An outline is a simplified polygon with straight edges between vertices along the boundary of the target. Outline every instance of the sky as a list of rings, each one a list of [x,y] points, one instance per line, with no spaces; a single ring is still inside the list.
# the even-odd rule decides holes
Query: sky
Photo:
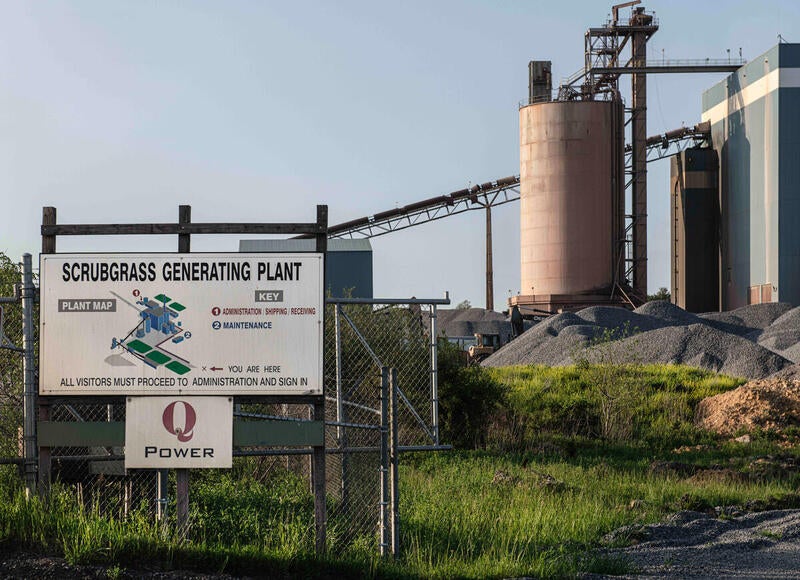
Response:
[[[527,61],[552,60],[554,85],[582,67],[584,30],[607,22],[612,5],[596,0],[546,2],[537,0],[337,1],[44,1],[30,2],[1,0],[0,51],[0,250],[16,260],[25,252],[39,254],[42,206],[56,206],[60,223],[160,223],[177,221],[178,205],[190,204],[195,222],[314,222],[317,204],[328,204],[331,225],[519,173],[519,102],[527,96]],[[485,305],[484,214],[479,210],[372,239],[376,298],[440,298],[448,291],[453,305],[467,299],[475,306]],[[777,43],[779,33],[789,42],[800,42],[800,4],[792,0],[649,0],[642,5],[658,19],[661,28],[648,43],[648,54],[669,59],[727,58],[727,50],[751,60]],[[718,74],[651,75],[648,80],[648,135],[652,135],[700,121],[702,92],[725,76]],[[649,291],[669,285],[669,160],[649,163]],[[520,292],[519,205],[513,202],[493,210],[495,309],[504,309],[508,296]],[[177,251],[176,236],[58,238],[58,252]],[[240,236],[193,236],[192,251],[236,252]]]

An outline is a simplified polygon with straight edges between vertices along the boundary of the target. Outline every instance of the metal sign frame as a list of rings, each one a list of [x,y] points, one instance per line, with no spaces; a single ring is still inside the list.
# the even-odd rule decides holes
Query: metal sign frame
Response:
[[[322,395],[324,284],[323,253],[294,252],[290,253],[176,253],[41,254],[40,395]]]
[[[41,229],[43,254],[56,254],[57,236],[70,236],[178,234],[178,253],[190,253],[191,234],[245,234],[312,235],[316,240],[316,252],[323,255],[323,270],[327,245],[328,209],[326,205],[317,205],[316,222],[306,223],[191,223],[191,206],[180,205],[177,223],[123,224],[58,224],[56,207],[44,207]],[[327,519],[325,491],[326,480],[325,467],[325,437],[303,437],[296,444],[311,446],[311,480],[314,502],[316,551],[321,554],[325,551]],[[86,402],[121,402],[122,396],[60,396],[40,396],[37,399],[40,434],[45,431],[58,432],[68,437],[77,434],[72,426],[82,423],[54,423],[50,421],[50,406],[55,403]],[[313,395],[277,395],[236,397],[235,402],[253,401],[273,403],[308,404],[311,410],[309,426],[315,429],[303,429],[303,435],[319,431],[325,420],[325,394]],[[177,517],[179,529],[184,529],[188,524],[189,502],[189,469],[177,469],[176,473],[177,491]],[[38,449],[38,480],[40,491],[45,492],[49,489],[51,466],[50,448],[56,441],[41,436]],[[271,443],[270,430],[252,434],[247,429],[244,438],[255,438],[263,445],[282,443]],[[159,471],[159,490],[166,482],[166,474]],[[326,309],[322,308],[322,328]],[[236,444],[236,426],[234,422],[234,444]],[[281,432],[279,439],[287,434]]]

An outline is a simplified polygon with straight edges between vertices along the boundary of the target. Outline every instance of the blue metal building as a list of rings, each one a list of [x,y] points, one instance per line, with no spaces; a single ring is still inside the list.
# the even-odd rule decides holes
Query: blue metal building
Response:
[[[719,291],[721,309],[728,310],[754,303],[782,301],[800,305],[800,44],[779,44],[748,63],[703,94],[703,120],[711,123],[713,147],[719,155],[720,251]]]
[[[334,298],[373,298],[373,258],[371,245],[368,239],[329,239],[326,266],[326,293]],[[316,242],[312,239],[267,239],[265,240],[239,240],[239,252],[314,252]]]

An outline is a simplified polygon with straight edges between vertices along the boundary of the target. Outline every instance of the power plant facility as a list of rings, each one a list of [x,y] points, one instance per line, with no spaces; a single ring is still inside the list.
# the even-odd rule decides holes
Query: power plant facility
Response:
[[[714,209],[719,217],[718,261],[719,281],[717,288],[721,310],[730,310],[744,305],[780,301],[800,305],[800,135],[800,44],[778,44],[706,91],[702,98],[702,120],[711,126],[711,145],[719,160],[718,190],[720,207]],[[698,284],[702,280],[688,279],[687,286]]]
[[[671,174],[660,195],[669,196],[671,300],[691,313],[727,310],[750,304],[780,301],[800,305],[800,143],[800,45],[782,43],[748,63],[742,58],[680,60],[648,59],[647,42],[660,28],[657,19],[635,0],[614,6],[606,24],[585,31],[583,68],[554,88],[551,60],[533,60],[528,65],[528,97],[519,107],[520,173],[332,226],[330,238],[370,238],[472,210],[486,211],[486,309],[494,309],[491,208],[520,201],[520,291],[507,302],[530,319],[601,304],[635,308],[647,301],[648,233],[647,163],[670,157]],[[650,137],[647,132],[647,76],[724,73],[728,74],[697,98],[701,121]]]

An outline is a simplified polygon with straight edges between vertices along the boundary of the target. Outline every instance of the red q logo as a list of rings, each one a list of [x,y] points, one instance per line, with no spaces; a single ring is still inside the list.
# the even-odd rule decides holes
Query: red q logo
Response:
[[[196,421],[196,413],[193,407],[185,401],[174,401],[165,408],[162,417],[162,421],[165,428],[170,434],[175,435],[180,442],[187,442],[193,438],[193,431]],[[175,425],[176,413],[176,406],[182,406],[183,426]]]

